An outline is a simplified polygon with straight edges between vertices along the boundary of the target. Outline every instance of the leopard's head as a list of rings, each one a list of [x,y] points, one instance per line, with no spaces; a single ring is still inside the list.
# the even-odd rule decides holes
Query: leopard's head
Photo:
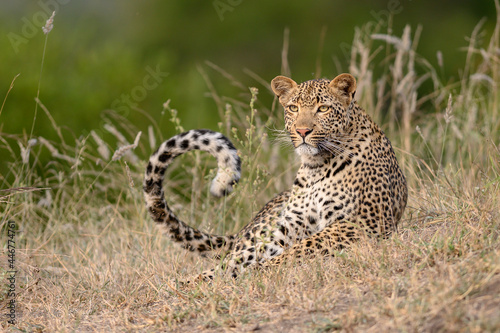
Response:
[[[300,84],[285,76],[278,76],[272,80],[271,85],[272,89],[278,98],[284,109],[285,126],[290,136],[297,153],[301,155],[316,155],[321,152],[330,151],[332,138],[341,138],[349,120],[349,109],[356,90],[356,80],[351,74],[342,74],[330,81],[324,79],[307,81]]]

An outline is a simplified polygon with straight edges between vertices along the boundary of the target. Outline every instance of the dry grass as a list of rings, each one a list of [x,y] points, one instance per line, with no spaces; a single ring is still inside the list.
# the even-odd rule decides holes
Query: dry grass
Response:
[[[251,271],[236,280],[217,280],[210,284],[202,283],[191,289],[182,289],[165,282],[199,272],[215,263],[191,255],[175,247],[157,232],[145,211],[140,187],[145,157],[153,149],[139,140],[139,130],[110,114],[107,128],[119,145],[114,149],[94,132],[70,146],[62,136],[59,143],[38,138],[38,145],[29,137],[1,134],[2,150],[7,151],[15,171],[2,177],[4,191],[0,192],[2,233],[6,234],[7,220],[16,221],[17,326],[10,326],[3,320],[0,325],[13,331],[45,332],[64,331],[259,331],[318,332],[334,331],[381,332],[401,331],[434,332],[446,331],[491,332],[500,331],[500,158],[499,139],[500,119],[498,99],[500,19],[488,48],[479,50],[473,34],[462,80],[448,85],[441,84],[435,70],[409,46],[416,44],[408,26],[401,37],[377,34],[375,39],[369,37],[374,31],[359,31],[353,43],[350,70],[360,81],[359,102],[382,124],[395,145],[410,185],[409,205],[398,233],[386,240],[367,239],[329,259],[317,259],[301,264],[291,262],[268,271]],[[229,135],[241,150],[246,174],[236,190],[229,198],[216,202],[208,197],[208,183],[214,163],[198,152],[179,159],[183,167],[169,171],[169,200],[182,218],[209,231],[224,233],[237,231],[272,195],[290,185],[297,166],[293,154],[267,138],[268,126],[280,128],[282,123],[279,110],[254,109],[258,92],[251,90],[245,103],[212,94],[220,107],[221,121],[220,130]],[[372,59],[379,46],[385,50],[384,72],[375,79],[374,71],[381,66]],[[433,82],[433,94],[420,96],[420,85],[426,80]],[[6,278],[7,253],[4,249],[0,258],[2,277]],[[175,111],[164,105],[172,116],[172,125],[181,130]],[[6,290],[2,289],[0,311],[6,312]],[[153,147],[156,140],[150,127],[147,140]],[[46,165],[41,162],[48,151],[53,160]]]

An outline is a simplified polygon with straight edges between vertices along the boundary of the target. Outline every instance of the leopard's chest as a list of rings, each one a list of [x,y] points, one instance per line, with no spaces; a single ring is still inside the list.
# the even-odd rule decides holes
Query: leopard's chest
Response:
[[[282,217],[281,224],[287,227],[295,237],[300,238],[307,237],[322,230],[336,221],[341,219],[348,218],[353,212],[356,205],[356,196],[351,186],[348,185],[348,179],[345,177],[351,168],[345,167],[334,175],[332,165],[327,165],[329,166],[315,172],[304,175],[299,174],[293,186],[291,195],[285,207]]]

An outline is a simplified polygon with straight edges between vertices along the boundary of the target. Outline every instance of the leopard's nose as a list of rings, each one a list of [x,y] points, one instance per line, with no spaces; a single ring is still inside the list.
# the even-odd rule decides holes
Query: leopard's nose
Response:
[[[302,138],[304,138],[313,131],[312,129],[308,128],[297,128],[296,131]]]

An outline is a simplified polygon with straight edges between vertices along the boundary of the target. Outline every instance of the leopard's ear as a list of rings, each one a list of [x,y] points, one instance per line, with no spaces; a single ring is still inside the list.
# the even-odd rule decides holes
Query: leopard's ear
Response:
[[[349,105],[354,97],[356,90],[356,81],[354,77],[350,74],[343,73],[339,75],[331,81],[329,85],[333,93],[343,100],[345,104]]]
[[[296,82],[289,78],[284,76],[278,76],[273,79],[271,83],[271,87],[276,96],[279,98],[287,96],[290,91],[298,86]]]

